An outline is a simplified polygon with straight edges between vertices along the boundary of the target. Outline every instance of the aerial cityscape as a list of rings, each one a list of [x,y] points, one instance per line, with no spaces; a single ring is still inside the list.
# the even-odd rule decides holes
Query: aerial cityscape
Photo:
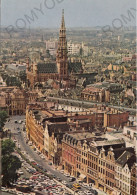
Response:
[[[114,24],[115,20],[112,27],[108,26],[82,27],[67,27],[65,9],[60,9],[60,15],[55,15],[60,21],[60,25],[56,28],[15,28],[11,25],[6,28],[2,25],[0,36],[1,49],[0,54],[0,141],[1,148],[0,155],[0,194],[5,195],[15,194],[38,195],[137,195],[137,185],[136,176],[137,170],[136,155],[136,142],[137,136],[136,127],[137,123],[136,106],[136,62],[137,58],[136,47],[136,27],[132,25],[128,27],[123,25],[118,29]],[[30,22],[36,15],[32,11],[32,18],[26,17]],[[128,16],[122,17],[128,21],[131,16],[128,11]],[[24,20],[20,18],[16,22],[16,26],[19,21]]]

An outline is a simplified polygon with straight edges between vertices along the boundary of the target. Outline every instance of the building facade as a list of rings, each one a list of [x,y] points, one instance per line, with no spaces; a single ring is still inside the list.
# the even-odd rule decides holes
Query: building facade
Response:
[[[132,195],[136,195],[137,189],[137,166],[136,161],[131,168],[131,173],[130,186],[130,194]]]
[[[35,91],[27,91],[23,89],[18,89],[20,88],[13,86],[15,87],[1,87],[0,92],[0,107],[7,111],[8,115],[21,115],[26,113],[26,107],[28,103],[35,101],[38,97],[38,93]]]
[[[63,9],[62,15],[62,19],[61,26],[59,34],[59,38],[57,51],[56,56],[56,62],[48,62],[48,63],[43,60],[42,61],[40,56],[38,56],[34,55],[33,59],[27,60],[27,66],[26,73],[27,73],[28,85],[33,88],[36,83],[41,83],[46,81],[49,79],[57,80],[61,81],[63,80],[67,81],[66,85],[68,85],[68,83],[70,83],[68,76],[68,63],[67,50],[66,31],[64,17],[64,11]],[[73,84],[75,84],[74,82]]]

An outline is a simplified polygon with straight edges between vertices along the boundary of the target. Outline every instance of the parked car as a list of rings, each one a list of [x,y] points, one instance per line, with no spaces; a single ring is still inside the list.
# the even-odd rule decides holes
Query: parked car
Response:
[[[22,122],[23,121],[19,120],[19,124],[22,124]]]
[[[74,177],[70,177],[69,180],[71,182],[75,181],[76,179]]]
[[[59,171],[63,174],[64,172],[64,170]]]
[[[70,188],[70,189],[74,187],[70,184],[66,184],[66,187]]]
[[[57,176],[57,179],[60,183],[62,180],[62,179],[58,177]]]
[[[62,184],[66,185],[68,183],[64,180],[63,179]]]

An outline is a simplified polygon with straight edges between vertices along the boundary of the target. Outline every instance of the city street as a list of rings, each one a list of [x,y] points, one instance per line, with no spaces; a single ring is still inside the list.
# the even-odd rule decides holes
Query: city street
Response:
[[[66,181],[67,183],[67,184],[71,185],[77,181],[69,182],[69,177],[64,176],[60,171],[55,169],[54,165],[51,165],[47,164],[51,161],[47,160],[42,160],[38,154],[32,149],[32,147],[27,144],[26,143],[25,138],[26,140],[26,131],[24,131],[22,130],[24,125],[23,125],[25,117],[26,116],[11,116],[9,122],[6,123],[4,128],[6,129],[10,129],[11,131],[11,135],[13,140],[17,139],[17,146],[20,147],[21,151],[25,151],[30,158],[31,159],[33,159],[36,163],[40,165],[44,168],[49,172],[57,177],[59,177],[62,181]],[[88,189],[86,188],[85,188],[81,186],[80,192],[82,190],[84,195],[84,191]],[[105,195],[105,193],[98,190],[97,190],[99,195]],[[19,121],[23,121],[23,123],[21,124],[19,124]],[[77,194],[76,192],[75,194]],[[15,122],[16,121],[18,122]],[[18,130],[19,129],[21,130]],[[26,172],[25,173],[26,175]]]
[[[53,169],[55,168],[54,167],[50,165],[47,164],[51,161],[42,160],[36,152],[27,144],[25,142],[24,138],[26,137],[26,133],[22,131],[20,132],[22,133],[18,133],[17,131],[17,127],[18,128],[22,129],[24,125],[13,122],[16,120],[18,121],[20,120],[24,120],[25,118],[25,116],[16,116],[11,118],[10,122],[6,123],[5,128],[10,129],[11,129],[12,138],[14,139],[15,138],[18,142],[20,146],[21,151],[23,151],[27,152],[29,156],[33,159],[35,159],[33,160],[44,168],[51,172],[51,173],[56,175],[56,176],[61,178],[61,179],[66,181],[71,184],[72,182],[71,183],[69,182],[67,177],[66,177],[58,171]]]

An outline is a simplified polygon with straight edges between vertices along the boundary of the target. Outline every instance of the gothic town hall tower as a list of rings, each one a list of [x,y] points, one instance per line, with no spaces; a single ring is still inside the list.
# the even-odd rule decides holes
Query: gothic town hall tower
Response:
[[[56,61],[59,77],[60,80],[63,80],[68,78],[68,65],[67,50],[66,32],[64,17],[64,9],[62,12],[62,19],[60,31],[59,35],[59,39],[57,52],[56,57]]]

